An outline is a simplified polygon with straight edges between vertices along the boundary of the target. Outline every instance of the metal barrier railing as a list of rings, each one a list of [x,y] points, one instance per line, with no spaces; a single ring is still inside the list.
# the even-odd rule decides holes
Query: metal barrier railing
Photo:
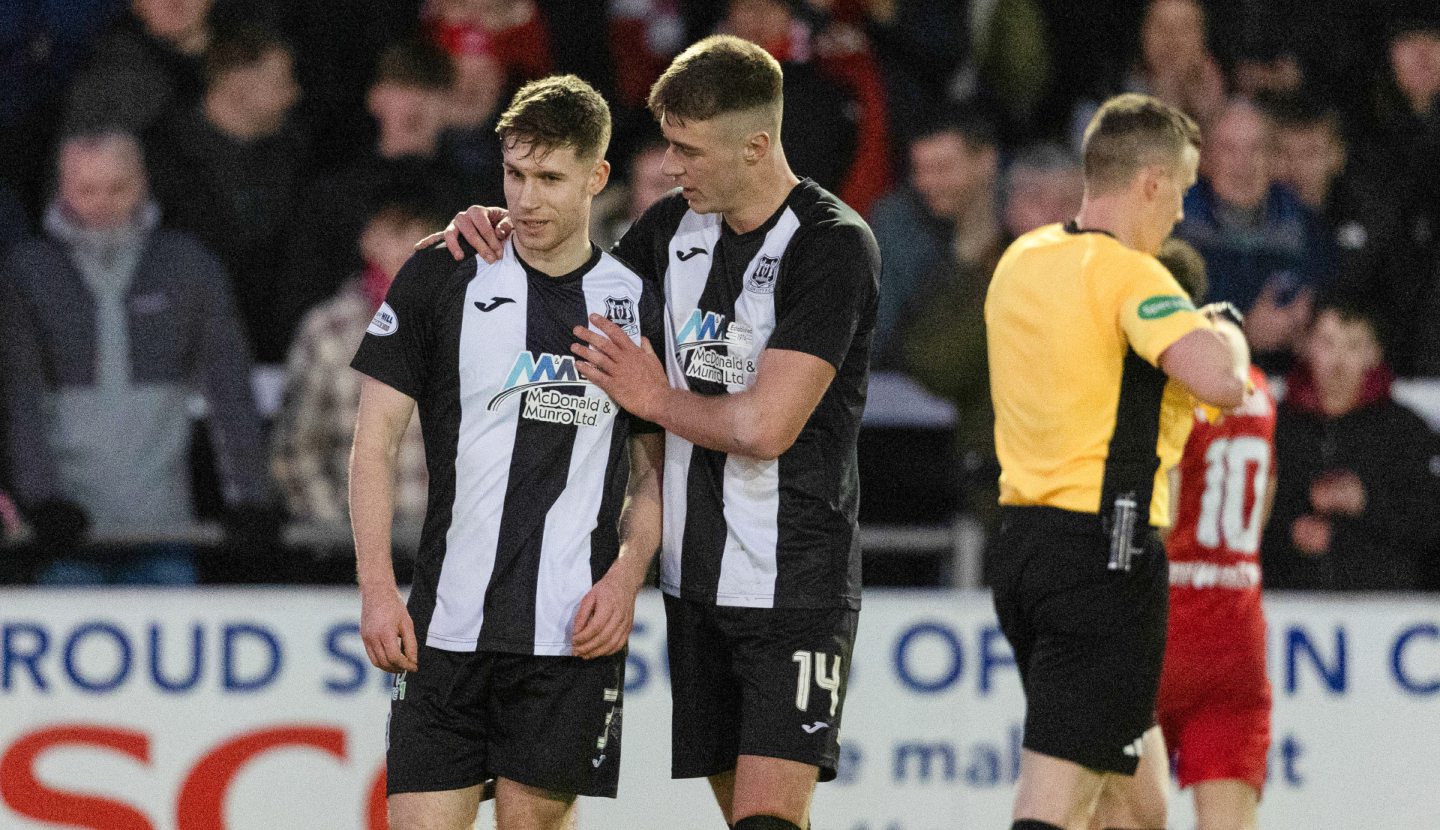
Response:
[[[981,583],[981,554],[984,534],[977,521],[965,516],[956,516],[947,524],[934,526],[868,525],[861,526],[861,545],[866,552],[895,556],[942,556],[945,587],[978,587]],[[186,544],[198,547],[219,547],[227,541],[224,525],[207,521],[173,527],[156,527],[134,532],[94,534],[85,540],[83,547],[95,549],[163,544]],[[342,522],[290,522],[283,527],[279,541],[288,547],[308,549],[321,558],[348,556],[353,549],[350,525]],[[412,557],[421,532],[420,522],[396,522],[392,527],[392,545],[398,557]],[[30,541],[28,530],[22,530],[0,541],[0,550],[20,547]]]

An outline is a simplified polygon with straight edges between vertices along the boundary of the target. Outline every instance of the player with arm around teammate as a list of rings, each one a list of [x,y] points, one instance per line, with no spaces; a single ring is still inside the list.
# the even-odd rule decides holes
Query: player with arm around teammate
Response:
[[[555,830],[572,825],[576,794],[615,797],[618,777],[625,652],[637,594],[660,540],[662,436],[580,375],[567,348],[593,313],[614,322],[625,337],[662,337],[661,301],[634,271],[590,244],[588,233],[590,202],[604,186],[610,169],[603,158],[610,131],[609,107],[591,87],[571,75],[527,83],[500,119],[506,198],[518,229],[493,263],[471,255],[456,263],[445,251],[420,251],[403,267],[368,330],[352,365],[365,374],[351,466],[351,507],[362,601],[361,634],[373,664],[397,675],[388,730],[387,781],[391,828],[467,828],[473,826],[484,783],[494,778],[500,830]],[[407,609],[398,592],[389,557],[395,450],[418,403],[432,488]]]
[[[665,289],[667,337],[635,345],[602,319],[577,332],[583,373],[624,406],[667,430],[662,588],[665,592],[673,697],[672,776],[708,778],[726,822],[739,830],[791,830],[807,827],[815,782],[834,778],[849,664],[857,625],[860,587],[856,442],[864,400],[878,286],[879,251],[865,222],[833,195],[790,171],[781,144],[782,75],[779,65],[758,46],[730,36],[703,39],[680,54],[651,91],[650,106],[669,144],[662,169],[681,189],[657,202],[621,239],[616,253]],[[449,244],[462,234],[484,255],[495,255],[506,224],[494,209],[471,208],[445,232]]]

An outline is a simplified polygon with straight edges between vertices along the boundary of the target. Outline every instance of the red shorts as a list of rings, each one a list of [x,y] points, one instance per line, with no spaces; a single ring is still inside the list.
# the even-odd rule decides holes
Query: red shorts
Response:
[[[1168,748],[1176,757],[1176,773],[1182,788],[1204,781],[1231,779],[1242,780],[1261,792],[1265,780],[1270,734],[1271,689],[1265,670],[1264,621],[1257,605],[1229,603],[1230,597],[1202,596],[1172,589],[1170,633],[1157,703],[1157,715]],[[1206,601],[1226,602],[1235,607],[1205,606]]]
[[[1213,705],[1182,711],[1161,711],[1158,716],[1167,747],[1174,754],[1176,775],[1182,788],[1206,781],[1234,779],[1247,783],[1259,793],[1263,792],[1270,739],[1270,714],[1268,706],[1243,708]]]
[[[1176,774],[1182,787],[1209,780],[1239,779],[1262,791],[1265,778],[1270,735],[1271,689],[1265,671],[1262,634],[1260,638],[1238,637],[1226,646],[1214,640],[1197,641],[1180,636],[1173,639],[1167,651],[1157,705],[1157,716],[1167,747],[1176,757]],[[1258,641],[1258,648],[1245,647],[1251,639]]]

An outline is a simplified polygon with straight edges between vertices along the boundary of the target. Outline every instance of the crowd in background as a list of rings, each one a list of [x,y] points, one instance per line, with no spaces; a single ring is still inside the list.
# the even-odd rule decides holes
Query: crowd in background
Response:
[[[606,246],[672,184],[659,170],[666,147],[643,104],[650,85],[681,48],[712,31],[730,32],[762,44],[785,68],[784,142],[794,169],[838,194],[870,220],[885,261],[873,368],[906,374],[956,406],[955,448],[965,511],[992,516],[995,480],[981,310],[991,270],[1009,242],[1031,228],[1073,218],[1082,191],[1079,133],[1099,102],[1116,91],[1146,91],[1185,108],[1205,129],[1201,174],[1175,234],[1198,248],[1208,264],[1208,296],[1240,307],[1257,362],[1289,389],[1279,424],[1280,485],[1264,559],[1271,588],[1440,588],[1440,446],[1423,420],[1390,398],[1394,377],[1440,377],[1440,6],[1411,0],[729,0],[444,0],[341,4],[316,0],[15,0],[0,9],[0,470],[0,523],[29,542],[0,547],[0,578],[55,583],[313,579],[323,568],[277,541],[286,519],[344,525],[347,446],[359,387],[348,366],[355,344],[416,238],[468,203],[502,204],[495,119],[518,84],[554,72],[576,72],[602,90],[614,109],[613,184],[596,203],[593,238]],[[397,513],[413,521],[425,513],[425,466],[417,428],[403,448]],[[224,556],[200,556],[192,543],[154,541],[200,517],[221,519]],[[277,413],[261,412],[249,387],[255,364],[284,364],[285,392]]]

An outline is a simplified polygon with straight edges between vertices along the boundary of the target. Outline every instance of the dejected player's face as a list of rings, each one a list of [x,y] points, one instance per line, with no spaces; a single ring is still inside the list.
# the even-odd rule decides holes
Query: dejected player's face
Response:
[[[660,126],[669,145],[661,170],[680,187],[690,208],[697,213],[727,213],[736,208],[736,197],[741,189],[746,134],[734,115],[725,115],[702,121],[665,118]]]
[[[550,148],[523,141],[513,141],[503,148],[504,186],[507,206],[514,229],[514,240],[523,253],[545,255],[560,249],[588,227],[591,201],[603,188],[608,177],[609,164],[602,160],[577,158],[574,148],[569,146]]]

